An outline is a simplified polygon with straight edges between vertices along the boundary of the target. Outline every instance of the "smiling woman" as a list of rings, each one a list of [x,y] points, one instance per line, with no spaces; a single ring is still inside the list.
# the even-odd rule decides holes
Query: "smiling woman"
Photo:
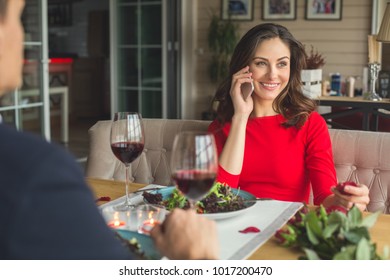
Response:
[[[219,103],[216,120],[211,123],[208,130],[214,133],[220,158],[220,163],[217,181],[253,194],[257,197],[266,197],[285,201],[308,202],[311,186],[313,190],[315,204],[351,206],[353,202],[359,205],[362,211],[369,201],[368,188],[364,185],[359,185],[356,192],[352,191],[344,195],[333,189],[337,182],[333,161],[330,137],[325,121],[315,110],[315,103],[302,93],[301,71],[307,62],[304,46],[283,26],[270,23],[256,25],[246,33],[237,44],[232,56],[228,75],[216,91],[215,98]],[[250,98],[244,99],[241,90],[241,84],[253,82],[254,90]]]

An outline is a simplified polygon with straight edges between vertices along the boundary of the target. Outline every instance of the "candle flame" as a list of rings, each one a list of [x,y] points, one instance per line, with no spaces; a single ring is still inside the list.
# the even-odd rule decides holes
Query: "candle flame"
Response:
[[[115,221],[111,221],[109,224],[108,222],[108,226],[115,228],[120,227],[125,225],[125,222],[118,220],[113,220]]]

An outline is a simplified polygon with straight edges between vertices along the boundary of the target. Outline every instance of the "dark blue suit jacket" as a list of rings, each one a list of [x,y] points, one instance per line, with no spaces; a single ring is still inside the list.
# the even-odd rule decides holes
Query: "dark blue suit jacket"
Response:
[[[93,195],[85,183],[81,169],[74,160],[62,147],[51,144],[32,134],[18,132],[14,129],[0,123],[0,259],[122,259],[131,258],[130,254],[115,238],[112,231],[107,227],[95,204]]]

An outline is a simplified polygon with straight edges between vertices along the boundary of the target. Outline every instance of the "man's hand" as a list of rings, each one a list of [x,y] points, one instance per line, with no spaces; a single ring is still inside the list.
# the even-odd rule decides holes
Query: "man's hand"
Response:
[[[170,259],[217,259],[219,252],[219,244],[217,238],[217,232],[215,222],[196,214],[194,210],[190,210],[174,209],[166,218],[164,222],[160,225],[156,225],[152,230],[150,235],[154,240],[156,246],[163,255]]]

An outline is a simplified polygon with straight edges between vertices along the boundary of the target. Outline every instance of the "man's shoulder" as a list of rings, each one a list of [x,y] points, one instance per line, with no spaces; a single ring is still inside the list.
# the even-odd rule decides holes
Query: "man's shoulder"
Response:
[[[19,131],[12,127],[7,125],[0,124],[0,137],[3,143],[3,148],[7,148],[12,145],[14,146],[17,145],[21,149],[26,146],[30,147],[32,146],[36,148],[42,147],[45,149],[50,149],[50,147],[55,149],[54,145],[52,145],[44,139],[39,135],[31,132],[23,132]]]
[[[15,160],[14,164],[22,165],[25,164],[29,164],[28,161],[32,161],[36,164],[48,155],[57,155],[61,157],[70,157],[69,153],[66,152],[65,149],[56,144],[48,142],[39,135],[28,132],[21,132],[12,127],[6,125],[0,124],[0,137],[1,141],[0,150],[2,157],[0,161],[4,164],[8,165],[11,161]],[[5,160],[8,163],[4,163]]]
[[[28,132],[23,132],[19,131],[13,127],[6,124],[0,124],[0,137],[3,139],[11,139],[15,141],[38,141],[38,139],[42,139],[41,137],[32,133]]]

